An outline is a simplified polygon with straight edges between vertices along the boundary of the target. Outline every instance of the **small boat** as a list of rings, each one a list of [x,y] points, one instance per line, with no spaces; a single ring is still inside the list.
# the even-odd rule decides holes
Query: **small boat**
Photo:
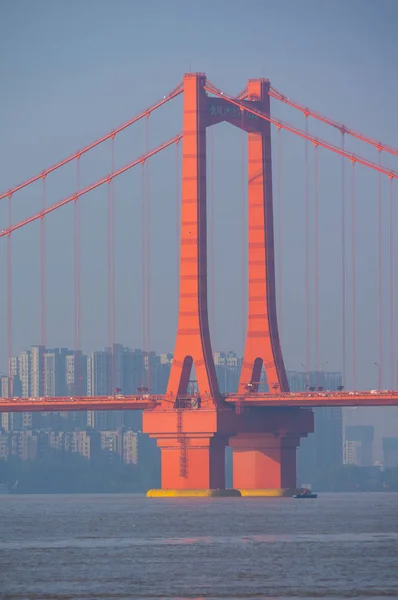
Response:
[[[306,489],[301,492],[293,495],[293,498],[299,498],[297,499],[306,498],[316,498],[319,496],[315,493],[312,493],[311,490]]]

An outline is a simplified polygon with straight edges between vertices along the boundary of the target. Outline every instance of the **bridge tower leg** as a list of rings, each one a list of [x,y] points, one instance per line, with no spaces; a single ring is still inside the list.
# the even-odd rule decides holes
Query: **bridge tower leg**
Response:
[[[248,322],[246,342],[238,393],[245,394],[258,391],[262,367],[264,367],[270,392],[284,392],[289,390],[279,337],[277,319],[275,275],[272,185],[271,140],[271,127],[269,122],[261,120],[256,130],[248,132]],[[230,438],[230,445],[233,450],[233,486],[252,495],[280,495],[296,489],[296,449],[302,436],[313,430],[312,413],[308,412],[301,414],[294,410],[286,410],[277,415],[264,409],[261,417],[263,423],[251,423],[249,414],[246,422],[235,437]],[[248,100],[255,102],[257,108],[270,115],[269,81],[262,79],[248,81]]]
[[[244,393],[249,389],[257,392],[263,365],[266,373],[269,387],[277,387],[279,391],[289,391],[282,355],[277,324],[275,280],[272,184],[271,139],[271,130],[269,122],[262,120],[256,131],[248,133],[248,274],[248,328],[239,388],[239,393]],[[269,80],[248,80],[248,98],[256,102],[256,106],[266,114],[270,114]]]
[[[216,403],[220,397],[210,339],[207,300],[207,233],[206,210],[206,132],[208,99],[204,88],[206,81],[205,75],[198,73],[184,75],[183,137],[182,148],[182,210],[180,260],[180,296],[177,337],[167,392],[175,397],[186,394],[192,366],[194,364],[199,391],[203,395],[208,395]]]
[[[184,490],[205,490],[225,488],[225,447],[229,438],[219,432],[219,415],[217,409],[220,397],[210,339],[207,300],[207,235],[206,212],[206,127],[208,123],[208,100],[205,89],[206,76],[198,73],[184,75],[183,139],[182,144],[182,210],[180,257],[180,296],[177,337],[167,392],[167,400],[159,410],[144,413],[143,422],[144,431],[156,438],[161,451],[162,491],[169,490],[174,493]],[[188,410],[187,393],[191,370],[194,365],[202,410]]]

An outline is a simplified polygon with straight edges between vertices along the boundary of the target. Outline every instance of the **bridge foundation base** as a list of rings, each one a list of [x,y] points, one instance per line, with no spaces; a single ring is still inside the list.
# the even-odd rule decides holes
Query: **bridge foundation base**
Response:
[[[225,490],[225,448],[228,442],[228,436],[216,432],[219,426],[216,410],[201,410],[161,411],[145,412],[143,420],[143,430],[156,440],[161,452],[161,487],[163,491],[168,493],[183,490],[187,492],[209,490]]]
[[[147,492],[147,497],[158,498],[183,498],[190,497],[194,498],[213,497],[239,497],[243,494],[238,490],[232,489],[161,489],[152,489]]]
[[[295,494],[301,493],[302,489],[290,488],[284,488],[286,489],[278,488],[272,488],[268,489],[240,489],[239,491],[242,497],[291,497]]]
[[[299,444],[300,437],[293,435],[275,435],[271,433],[239,433],[230,439],[230,445],[233,450],[233,487],[247,492],[251,490],[256,491],[256,495],[270,495],[279,496],[283,493],[265,493],[271,490],[296,490],[296,449]]]

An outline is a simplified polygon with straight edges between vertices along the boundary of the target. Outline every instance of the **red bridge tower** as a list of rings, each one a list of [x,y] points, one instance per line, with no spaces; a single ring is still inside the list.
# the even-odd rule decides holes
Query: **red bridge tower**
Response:
[[[206,129],[224,120],[248,132],[248,325],[239,392],[257,392],[263,365],[270,389],[288,392],[288,385],[280,344],[276,313],[273,220],[271,141],[270,123],[234,105],[227,98],[212,97],[204,74],[195,73],[184,76],[183,146],[182,157],[182,215],[180,269],[180,299],[177,338],[166,398],[161,407],[144,413],[144,431],[155,437],[161,450],[163,490],[211,490],[225,488],[225,445],[233,447],[233,486],[248,495],[277,494],[296,487],[296,451],[300,438],[313,431],[313,416],[312,411],[292,408],[249,408],[242,412],[235,411],[225,404],[219,390],[210,339],[207,298],[206,150]],[[249,80],[247,98],[242,103],[270,115],[269,83],[266,79]],[[199,393],[197,397],[188,396],[188,387],[192,366],[194,364]]]

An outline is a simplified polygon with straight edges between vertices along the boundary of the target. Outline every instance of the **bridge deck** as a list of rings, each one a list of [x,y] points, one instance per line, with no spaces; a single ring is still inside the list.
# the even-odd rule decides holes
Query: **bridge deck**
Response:
[[[231,394],[224,398],[227,403],[246,406],[271,407],[323,407],[398,406],[398,391],[360,391],[356,392],[329,392],[270,394],[272,393],[252,393],[244,395]],[[163,395],[133,396],[116,396],[78,397],[48,397],[0,398],[0,412],[38,412],[104,410],[151,410],[163,402],[167,408],[173,409],[174,402],[171,398]],[[202,397],[202,408],[208,407],[208,402]],[[186,397],[186,400],[197,399],[198,395],[191,397]],[[190,402],[184,403],[183,407],[190,408]],[[192,407],[199,407],[196,402]]]
[[[276,394],[266,393],[252,393],[243,395],[233,394],[228,395],[225,400],[231,403],[241,403],[245,406],[282,406],[291,407],[295,406],[302,407],[356,407],[365,406],[369,407],[386,406],[398,406],[398,391],[390,391],[361,391],[353,392],[349,391],[341,392],[309,392]]]
[[[146,397],[140,396],[92,396],[88,397],[39,397],[35,398],[31,397],[17,398],[0,398],[0,412],[59,412],[97,410],[143,410],[153,408],[160,403],[160,396],[154,396]]]

